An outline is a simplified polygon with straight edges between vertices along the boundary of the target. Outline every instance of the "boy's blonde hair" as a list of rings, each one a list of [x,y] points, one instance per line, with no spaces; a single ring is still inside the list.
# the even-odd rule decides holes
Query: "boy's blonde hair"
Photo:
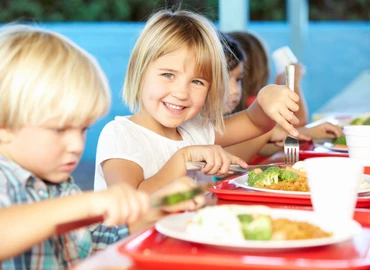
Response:
[[[106,113],[110,106],[110,91],[106,77],[97,62],[88,53],[66,38],[58,34],[34,27],[22,25],[11,25],[0,28],[0,128],[18,129],[25,125],[41,125],[46,121],[55,117],[61,117],[59,126],[80,126],[88,122],[92,122]]]
[[[130,58],[127,72],[123,88],[123,99],[130,108],[132,112],[141,105],[143,81],[148,65],[160,57],[173,51],[185,47],[195,51],[197,71],[211,83],[204,106],[200,114],[205,121],[210,121],[219,132],[223,126],[223,117],[222,113],[224,94],[228,86],[228,74],[226,61],[222,45],[219,38],[217,30],[209,20],[202,16],[188,11],[177,11],[163,10],[154,14],[148,21],[137,41]]]

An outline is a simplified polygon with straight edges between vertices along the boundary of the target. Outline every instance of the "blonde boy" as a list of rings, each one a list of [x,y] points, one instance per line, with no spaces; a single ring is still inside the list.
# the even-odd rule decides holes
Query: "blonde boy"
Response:
[[[70,177],[70,173],[75,169],[82,155],[87,128],[99,117],[109,111],[110,97],[107,80],[96,61],[87,53],[72,42],[61,35],[32,27],[15,25],[0,28],[0,197],[0,269],[62,269],[70,267],[81,259],[89,255],[94,248],[101,249],[127,235],[128,230],[124,223],[131,223],[137,220],[148,210],[149,202],[147,195],[137,191],[126,185],[118,185],[103,192],[92,192],[81,194],[79,189]],[[100,225],[92,233],[86,229],[81,229],[59,236],[55,236],[55,228],[57,224],[97,215],[104,215],[106,226]],[[178,185],[169,188],[167,193],[190,189],[193,184],[190,178],[178,180]],[[194,209],[194,202],[187,202],[172,210]],[[136,226],[144,224],[147,218],[140,220]]]

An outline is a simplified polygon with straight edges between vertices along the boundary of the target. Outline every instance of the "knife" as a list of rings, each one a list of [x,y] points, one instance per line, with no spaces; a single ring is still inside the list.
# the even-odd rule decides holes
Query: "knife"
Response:
[[[249,172],[253,170],[258,168],[262,170],[264,170],[272,166],[278,166],[283,168],[286,166],[283,164],[277,164],[257,165],[251,165],[246,168],[244,168],[240,166],[235,164],[231,164],[229,168],[230,171],[241,172]],[[186,162],[186,166],[187,170],[191,171],[195,171],[202,170],[203,168],[206,164],[206,162]]]
[[[206,183],[208,184],[201,185],[189,190],[182,192],[175,193],[161,197],[151,197],[150,202],[152,208],[156,208],[168,206],[172,206],[185,201],[190,200],[206,191],[214,185],[214,183]],[[65,223],[61,223],[56,226],[55,231],[56,235],[60,235],[79,228],[88,226],[96,223],[100,223],[104,221],[104,215],[91,216],[93,217],[84,218]]]

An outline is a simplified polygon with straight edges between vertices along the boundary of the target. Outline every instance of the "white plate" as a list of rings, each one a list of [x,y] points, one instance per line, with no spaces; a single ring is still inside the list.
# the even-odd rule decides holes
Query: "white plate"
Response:
[[[348,152],[348,148],[346,147],[335,147],[333,143],[327,142],[325,142],[322,146],[330,150],[340,152]]]
[[[343,223],[330,226],[331,225],[320,223],[317,219],[313,211],[294,210],[282,209],[271,209],[271,218],[278,218],[283,217],[298,221],[305,221],[318,226],[324,230],[332,232],[333,236],[325,238],[298,240],[272,241],[243,240],[237,241],[233,241],[210,239],[205,237],[193,236],[186,232],[186,225],[195,213],[196,212],[189,212],[171,215],[159,220],[155,225],[156,230],[162,234],[180,240],[213,246],[218,248],[242,251],[251,249],[253,251],[267,251],[265,250],[282,251],[292,249],[314,247],[335,244],[351,239],[362,230],[361,225],[355,221],[351,221],[346,224]]]
[[[230,181],[230,183],[232,183],[239,187],[244,188],[250,190],[266,192],[282,194],[293,195],[297,195],[310,196],[310,192],[289,191],[281,190],[276,190],[264,188],[252,187],[248,185],[248,174],[244,174]],[[365,189],[367,190],[362,190],[358,191],[358,194],[361,194],[370,192],[370,189]],[[367,180],[366,177],[365,180]]]

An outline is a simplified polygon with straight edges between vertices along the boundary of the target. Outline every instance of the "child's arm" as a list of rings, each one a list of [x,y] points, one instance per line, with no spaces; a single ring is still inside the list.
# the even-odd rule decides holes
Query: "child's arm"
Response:
[[[105,161],[101,164],[104,174],[104,176],[108,186],[111,186],[121,182],[125,182],[133,187],[146,192],[150,194],[171,183],[173,180],[186,175],[186,161],[204,161],[208,164],[202,169],[202,173],[207,174],[224,174],[228,173],[230,164],[237,164],[246,168],[247,164],[243,160],[228,153],[221,147],[216,145],[203,145],[201,146],[191,146],[185,147],[177,151],[165,164],[158,172],[149,178],[145,179],[142,168],[136,163],[125,159],[110,159]]]
[[[110,226],[132,222],[142,216],[147,210],[149,205],[148,196],[143,193],[134,190],[126,185],[119,185],[102,192],[91,192],[38,202],[28,204],[14,205],[0,209],[0,261],[19,255],[29,249],[33,246],[51,237],[55,232],[56,225],[67,222],[103,214],[105,217],[105,224]],[[7,205],[5,202],[1,204]],[[4,197],[2,195],[2,202]]]
[[[229,146],[225,148],[225,150],[234,155],[239,157],[248,163],[253,159],[253,158],[260,150],[262,148],[267,144],[270,139],[272,131],[270,131],[265,134],[253,139],[245,141],[241,143]]]
[[[268,85],[259,91],[256,99],[247,110],[231,115],[225,119],[225,129],[224,134],[216,133],[215,143],[225,147],[251,139],[264,134],[272,129],[275,125],[277,123],[291,134],[297,136],[298,132],[293,125],[297,125],[299,121],[293,112],[296,112],[299,108],[296,103],[299,99],[298,95],[285,86],[273,85]]]

